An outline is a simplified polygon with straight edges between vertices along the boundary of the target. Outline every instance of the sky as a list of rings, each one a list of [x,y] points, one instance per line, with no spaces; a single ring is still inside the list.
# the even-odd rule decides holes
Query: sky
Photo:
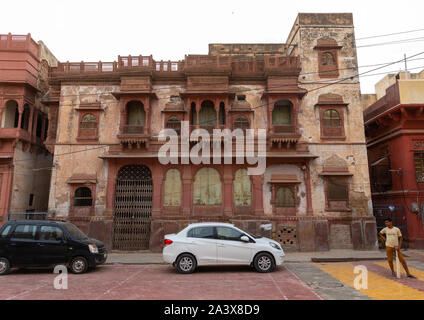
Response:
[[[396,61],[424,51],[424,37],[423,0],[348,1],[310,0],[287,1],[255,0],[175,1],[156,0],[149,1],[121,0],[117,1],[77,0],[37,0],[1,0],[0,33],[26,34],[30,32],[35,41],[42,40],[60,61],[112,61],[117,60],[118,55],[153,55],[154,60],[183,60],[185,54],[208,54],[208,43],[284,43],[299,12],[353,12],[355,33],[357,39],[359,67]],[[361,77],[361,93],[373,93],[375,83],[385,75]],[[408,61],[408,68],[413,72],[424,70],[424,54],[416,57],[421,59]],[[369,74],[394,72],[405,69],[404,63],[399,63]],[[361,47],[359,46],[414,38],[420,38],[407,43]],[[365,37],[407,31],[417,29],[423,30],[399,35],[359,40]],[[377,67],[360,68],[361,73]]]

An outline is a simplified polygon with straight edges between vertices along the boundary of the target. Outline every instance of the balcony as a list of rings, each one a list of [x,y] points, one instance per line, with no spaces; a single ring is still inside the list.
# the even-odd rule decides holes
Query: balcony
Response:
[[[125,134],[136,135],[140,135],[145,134],[145,126],[137,125],[124,125],[123,128],[122,133]]]
[[[27,51],[31,54],[38,59],[39,55],[39,45],[32,39],[30,34],[24,35],[13,35],[11,33],[7,34],[0,34],[0,51]]]
[[[38,88],[37,84],[39,56],[39,45],[32,39],[30,34],[26,35],[14,35],[10,34],[0,34],[0,73],[2,82],[19,83],[26,83],[30,85],[34,88]]]
[[[190,55],[185,55],[185,60],[179,61],[155,61],[152,56],[130,56],[118,56],[118,61],[110,62],[72,62],[58,63],[58,66],[50,69],[50,74],[52,77],[57,76],[77,74],[96,74],[100,73],[104,74],[116,72],[133,71],[144,71],[153,72],[157,74],[196,73],[214,72],[238,75],[249,74],[263,75],[265,73],[272,75],[289,74],[295,74],[300,72],[300,58],[297,56],[270,56],[262,57],[242,58],[235,56]]]

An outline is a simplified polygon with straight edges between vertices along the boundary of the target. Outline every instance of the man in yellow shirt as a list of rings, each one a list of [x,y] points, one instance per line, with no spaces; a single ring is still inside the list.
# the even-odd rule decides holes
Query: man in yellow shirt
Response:
[[[402,243],[402,236],[401,232],[399,228],[393,226],[392,219],[390,218],[386,218],[385,221],[386,228],[382,229],[379,233],[379,236],[385,240],[386,248],[386,252],[388,260],[389,265],[393,276],[396,276],[393,265],[393,257],[395,250],[397,254],[399,259],[402,265],[406,272],[408,278],[416,278],[410,274],[407,264],[400,250]]]

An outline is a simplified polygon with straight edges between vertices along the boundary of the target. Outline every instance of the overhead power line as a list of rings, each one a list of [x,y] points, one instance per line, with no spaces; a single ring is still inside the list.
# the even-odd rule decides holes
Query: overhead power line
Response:
[[[392,33],[379,35],[370,36],[358,38],[356,39],[357,41],[362,40],[377,38],[390,36],[402,34],[411,33],[415,32],[424,31],[424,29],[414,29],[416,30],[411,30],[399,32]]]

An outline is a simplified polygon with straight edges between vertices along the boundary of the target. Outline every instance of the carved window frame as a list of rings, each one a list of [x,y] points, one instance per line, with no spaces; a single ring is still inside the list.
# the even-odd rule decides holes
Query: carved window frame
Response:
[[[320,78],[339,78],[339,68],[338,53],[342,46],[339,46],[335,40],[330,38],[325,37],[325,38],[318,39],[317,44],[314,48],[317,52],[318,64],[318,74]],[[326,65],[323,63],[326,55],[332,54],[334,60],[334,64]]]
[[[273,209],[273,213],[276,215],[294,216],[297,214],[298,208],[297,194],[298,192],[298,183],[284,183],[280,182],[278,183],[271,183],[271,204]],[[280,187],[284,187],[292,189],[294,205],[293,207],[277,207],[277,192]]]
[[[94,143],[98,142],[99,138],[100,116],[100,112],[101,110],[98,106],[93,108],[78,108],[79,115],[78,120],[78,126],[77,141],[82,141],[85,143]],[[93,115],[96,119],[96,128],[83,128],[81,125],[84,117],[89,114]]]
[[[319,112],[320,114],[320,131],[321,139],[332,140],[330,139],[345,140],[346,138],[345,134],[344,121],[344,115],[345,107],[339,106],[325,105],[327,106],[320,106]],[[340,126],[332,128],[328,127],[324,124],[325,118],[324,120],[325,112],[330,110],[334,110],[338,113],[340,120]]]

